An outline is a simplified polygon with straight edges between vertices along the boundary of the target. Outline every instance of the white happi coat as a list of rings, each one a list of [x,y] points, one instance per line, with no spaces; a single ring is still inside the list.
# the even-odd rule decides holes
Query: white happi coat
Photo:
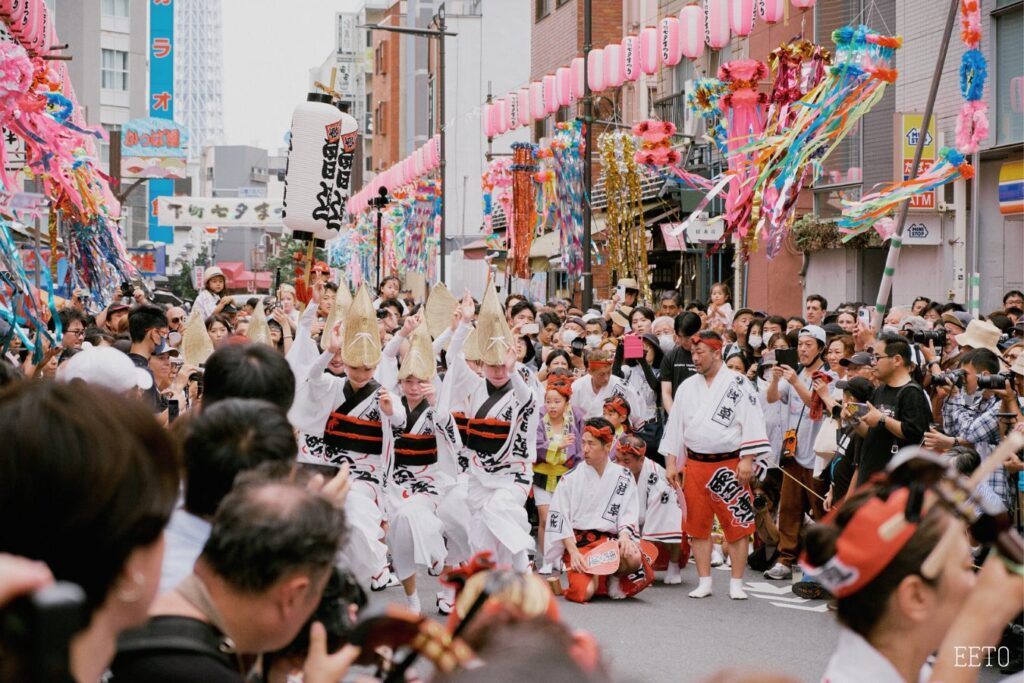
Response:
[[[638,501],[640,534],[642,539],[667,543],[679,543],[682,539],[682,525],[683,517],[675,489],[667,483],[665,468],[646,456],[640,474],[636,479]]]
[[[546,550],[564,548],[563,539],[575,539],[575,531],[599,531],[616,537],[626,529],[635,540],[639,540],[639,505],[636,486],[633,476],[625,467],[609,461],[601,475],[591,466],[583,462],[562,477],[557,487],[549,510],[545,536]]]
[[[659,449],[663,455],[676,457],[680,467],[688,449],[705,454],[717,454],[738,451],[740,456],[766,456],[770,449],[765,430],[765,421],[754,388],[746,378],[723,365],[718,371],[710,387],[702,375],[696,374],[686,379],[677,389]]]
[[[621,378],[612,375],[607,383],[598,393],[593,390],[591,375],[585,375],[573,381],[572,390],[571,405],[581,411],[586,419],[603,416],[604,401],[613,396],[620,396],[630,405],[630,416],[629,420],[634,429],[640,428],[645,422],[654,416],[650,414],[645,401]]]
[[[512,372],[510,379],[513,388],[493,404],[483,417],[498,419],[511,423],[508,439],[495,454],[482,453],[470,448],[465,449],[469,476],[467,502],[471,513],[470,526],[470,544],[474,552],[490,550],[497,554],[497,560],[519,562],[525,570],[526,551],[534,545],[524,507],[532,482],[532,469],[536,448],[536,403],[534,395],[520,372]],[[469,369],[460,353],[471,327],[463,322],[454,334],[449,350],[450,367],[443,391],[452,391],[452,396],[468,395],[466,415],[471,419],[477,418],[479,410],[489,397],[486,381]],[[494,547],[495,540],[502,548]]]
[[[394,429],[396,443],[403,433],[434,436],[437,449],[437,462],[425,465],[407,465],[396,462],[386,488],[386,498],[389,522],[388,542],[391,548],[396,573],[403,580],[414,574],[416,565],[429,567],[444,561],[448,554],[445,541],[445,525],[438,515],[438,506],[456,485],[457,469],[453,454],[461,444],[454,421],[448,408],[440,403],[435,407],[427,406],[417,417],[410,429]]]
[[[864,680],[874,683],[903,683],[904,679],[895,666],[860,635],[844,627],[840,629],[839,639],[836,648],[829,661],[826,670],[820,679],[822,683],[859,683]],[[925,664],[917,679],[922,683],[931,679],[931,667]]]

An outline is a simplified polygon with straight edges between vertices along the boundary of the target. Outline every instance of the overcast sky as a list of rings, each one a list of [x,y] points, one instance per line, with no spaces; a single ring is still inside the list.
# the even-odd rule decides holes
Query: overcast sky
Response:
[[[274,151],[283,146],[293,107],[305,98],[308,85],[308,70],[321,64],[334,48],[334,12],[339,11],[355,11],[362,3],[357,0],[223,0],[224,50],[223,77],[224,81],[223,96],[225,132],[227,144],[250,144]]]

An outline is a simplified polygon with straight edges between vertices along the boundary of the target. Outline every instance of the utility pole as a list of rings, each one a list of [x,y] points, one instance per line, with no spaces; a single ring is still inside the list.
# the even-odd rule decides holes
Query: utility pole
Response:
[[[436,16],[439,48],[439,63],[438,67],[439,81],[439,147],[441,186],[441,211],[439,233],[439,282],[445,282],[446,266],[446,216],[447,212],[446,191],[447,187],[446,168],[446,113],[445,90],[445,48],[446,20],[445,3],[441,2]]]
[[[582,211],[583,225],[582,247],[583,251],[583,280],[582,305],[583,310],[589,309],[593,302],[593,282],[591,250],[592,236],[592,221],[591,202],[593,181],[592,176],[592,146],[593,98],[589,82],[589,55],[592,48],[592,0],[584,0],[583,38],[584,64],[584,81],[583,114],[585,153],[583,174],[584,194]]]

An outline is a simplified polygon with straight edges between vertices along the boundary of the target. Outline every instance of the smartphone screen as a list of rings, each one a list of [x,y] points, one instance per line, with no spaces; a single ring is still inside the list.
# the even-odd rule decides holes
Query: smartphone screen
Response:
[[[525,335],[538,334],[539,332],[539,325],[536,323],[529,323],[522,326],[521,333]]]

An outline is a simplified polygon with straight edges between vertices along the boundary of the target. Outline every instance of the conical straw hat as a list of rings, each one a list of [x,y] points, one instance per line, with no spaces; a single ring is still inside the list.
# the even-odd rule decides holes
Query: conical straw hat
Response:
[[[477,320],[477,344],[479,348],[480,360],[487,365],[503,365],[506,361],[506,354],[508,349],[513,347],[513,337],[505,316],[498,302],[497,294],[492,280],[486,289]]]
[[[194,311],[186,325],[182,340],[181,350],[183,358],[185,364],[195,367],[201,366],[215,350],[206,328],[204,321],[198,311]]]
[[[369,294],[364,283],[359,289],[345,317],[344,340],[342,351],[342,360],[347,365],[355,367],[374,367],[380,363],[381,351],[378,323]]]
[[[467,361],[480,361],[481,355],[478,343],[477,328],[473,327],[467,336],[463,348],[463,353]]]
[[[430,381],[436,374],[436,366],[431,338],[426,323],[421,323],[414,331],[410,339],[410,348],[403,361],[399,373],[399,380],[405,379],[411,376],[423,381]]]
[[[260,303],[255,308],[250,320],[246,335],[251,340],[256,343],[271,345],[270,330],[263,305]]]
[[[323,331],[320,337],[320,345],[323,350],[330,339],[330,332],[337,321],[344,320],[352,303],[352,297],[347,285],[343,281],[339,286],[335,299],[334,304],[324,324]]]
[[[432,288],[425,306],[425,321],[430,334],[435,339],[440,336],[447,327],[451,324],[452,316],[458,306],[458,302],[454,296],[442,282]]]

